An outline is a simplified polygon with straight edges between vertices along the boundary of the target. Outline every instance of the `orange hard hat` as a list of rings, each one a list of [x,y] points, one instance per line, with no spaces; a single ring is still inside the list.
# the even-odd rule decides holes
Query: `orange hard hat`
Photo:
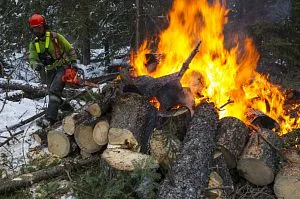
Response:
[[[33,28],[39,26],[43,24],[45,25],[45,19],[42,15],[38,14],[34,14],[29,18],[29,22],[30,28]]]

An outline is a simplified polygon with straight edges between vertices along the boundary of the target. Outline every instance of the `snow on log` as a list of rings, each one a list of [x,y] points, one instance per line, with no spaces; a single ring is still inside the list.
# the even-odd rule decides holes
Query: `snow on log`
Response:
[[[135,93],[126,93],[117,97],[115,102],[112,107],[112,113],[109,133],[108,134],[108,142],[111,144],[123,145],[123,146],[127,145],[129,149],[133,149],[133,150],[138,152],[140,147],[141,152],[146,153],[149,149],[149,140],[154,128],[156,120],[156,109],[147,101],[140,95]]]
[[[280,171],[277,175],[275,179],[274,187],[274,191],[276,195],[278,198],[295,199],[299,199],[300,197],[300,164],[292,163],[287,163],[282,167]]]
[[[159,198],[164,199],[177,199],[181,198],[184,199],[205,197],[209,179],[210,171],[210,167],[213,162],[213,155],[215,148],[215,141],[217,129],[218,115],[213,105],[208,103],[202,103],[196,107],[196,110],[191,122],[182,146],[181,151],[177,159],[171,167],[166,178],[161,187],[159,193]]]
[[[276,133],[271,130],[267,129],[258,129],[256,134],[252,135],[249,140],[238,162],[237,168],[244,178],[253,184],[261,186],[267,185],[273,182],[275,174],[278,170],[279,164],[279,152],[281,145],[281,139]]]
[[[103,121],[99,121],[95,126],[93,130],[93,138],[95,142],[99,145],[106,145],[108,142],[109,123],[107,120],[101,120]]]
[[[247,126],[240,120],[236,118],[232,117],[225,117],[220,120],[218,124],[217,140],[217,144],[224,155],[226,162],[227,165],[229,169],[234,168],[236,167],[237,161],[243,150],[246,144],[247,140],[249,136],[249,132]]]
[[[126,149],[106,149],[101,156],[111,167],[119,170],[130,171],[131,171],[135,169],[158,168],[158,164],[157,163],[151,156],[137,152],[134,152],[130,150]]]
[[[24,92],[21,90],[14,90],[16,91],[5,92],[1,94],[0,95],[0,100],[4,100],[5,99],[11,101],[15,101],[13,102],[20,101],[24,96]]]
[[[74,142],[74,138],[64,133],[62,129],[60,128],[52,130],[50,130],[47,134],[48,151],[53,154],[56,155],[61,158],[65,157],[71,153],[72,152],[74,152],[77,147],[76,143]]]

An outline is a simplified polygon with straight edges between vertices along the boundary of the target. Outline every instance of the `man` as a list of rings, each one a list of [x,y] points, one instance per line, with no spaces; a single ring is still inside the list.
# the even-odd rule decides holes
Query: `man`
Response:
[[[33,14],[29,19],[29,24],[31,32],[33,33],[35,37],[34,41],[30,42],[29,49],[29,63],[32,68],[40,73],[42,81],[47,84],[49,91],[49,102],[46,111],[45,117],[41,118],[37,121],[37,125],[43,127],[47,127],[53,124],[57,120],[58,110],[63,103],[63,101],[61,97],[65,84],[62,80],[63,74],[64,76],[65,68],[70,67],[76,68],[76,56],[75,51],[71,44],[60,34],[48,30],[48,26],[45,19],[42,15],[38,14]]]

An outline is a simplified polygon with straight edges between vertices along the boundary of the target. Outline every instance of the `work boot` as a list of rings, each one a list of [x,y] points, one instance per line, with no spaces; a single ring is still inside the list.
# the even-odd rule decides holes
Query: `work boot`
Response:
[[[54,121],[52,119],[44,117],[40,118],[36,121],[37,126],[44,128],[46,128],[54,124]]]

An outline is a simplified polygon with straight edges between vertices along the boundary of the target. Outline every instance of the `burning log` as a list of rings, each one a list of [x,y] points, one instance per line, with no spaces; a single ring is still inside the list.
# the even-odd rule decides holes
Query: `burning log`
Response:
[[[95,126],[93,130],[93,138],[95,142],[99,145],[106,145],[108,142],[109,123],[107,120],[101,120],[103,121],[99,121]]]
[[[300,198],[300,164],[293,163],[289,163],[289,164],[284,165],[276,177],[274,185],[274,191],[277,197],[279,198],[296,199]]]
[[[236,167],[237,161],[243,150],[246,144],[247,140],[249,136],[249,132],[247,126],[240,120],[236,118],[232,117],[225,117],[220,120],[218,126],[217,144],[224,155],[226,162],[227,165],[229,169],[234,168]]]
[[[180,153],[177,159],[171,167],[167,177],[164,181],[159,192],[159,198],[165,199],[168,198],[198,198],[205,197],[208,184],[208,180],[210,172],[209,167],[213,161],[213,154],[215,147],[215,140],[216,136],[218,115],[214,107],[210,104],[206,103],[202,103],[196,107],[196,110],[187,133]]]
[[[106,149],[101,156],[110,166],[116,169],[120,170],[131,171],[135,169],[155,168],[159,168],[157,163],[151,156],[144,154],[125,149]]]
[[[249,123],[255,126],[262,128],[266,128],[272,130],[278,131],[280,128],[279,124],[273,119],[262,112],[256,109],[249,109],[246,116]]]
[[[279,152],[281,145],[281,139],[276,133],[271,130],[267,129],[258,129],[256,134],[252,135],[249,140],[242,154],[238,163],[237,168],[241,173],[243,177],[253,184],[261,186],[267,185],[273,182],[275,174],[278,170],[279,164]]]
[[[76,150],[77,146],[75,142],[74,143],[74,138],[64,133],[62,129],[60,128],[57,129],[49,131],[47,135],[48,151],[60,157],[61,158],[65,157]]]
[[[149,150],[149,140],[154,128],[156,120],[156,109],[147,101],[140,95],[133,93],[125,93],[117,98],[112,110],[112,116],[110,125],[110,129],[108,135],[108,140],[109,144],[125,145],[134,150],[139,152],[139,147],[144,154]]]
[[[102,148],[102,144],[101,146],[96,143],[93,138],[93,133],[94,125],[87,125],[81,124],[76,127],[76,129],[74,135],[75,140],[80,149],[88,153],[93,153],[98,151]]]

